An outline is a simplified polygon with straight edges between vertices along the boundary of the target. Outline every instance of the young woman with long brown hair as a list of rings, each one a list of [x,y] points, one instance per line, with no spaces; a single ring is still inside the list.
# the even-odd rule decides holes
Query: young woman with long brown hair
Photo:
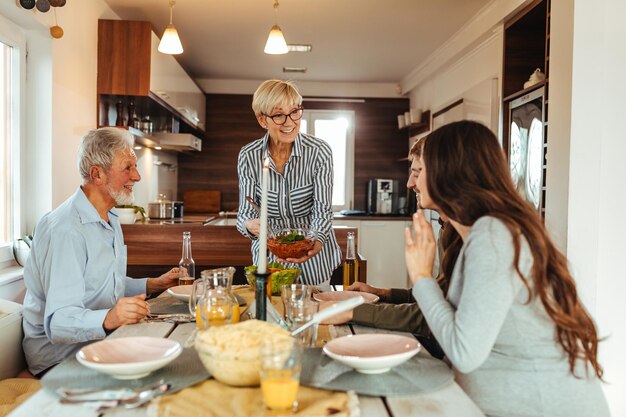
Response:
[[[406,260],[410,278],[414,284],[413,293],[432,332],[455,369],[457,381],[486,414],[493,416],[610,416],[599,381],[603,371],[597,359],[598,337],[595,325],[578,298],[575,283],[568,269],[567,260],[551,241],[536,210],[515,191],[501,147],[491,131],[479,123],[463,121],[442,126],[427,137],[422,154],[423,167],[417,182],[421,206],[436,210],[445,215],[463,242],[462,249],[443,255],[442,269],[450,280],[446,298],[430,273],[436,249],[432,228],[420,213],[414,217],[414,239],[408,229],[406,233]]]

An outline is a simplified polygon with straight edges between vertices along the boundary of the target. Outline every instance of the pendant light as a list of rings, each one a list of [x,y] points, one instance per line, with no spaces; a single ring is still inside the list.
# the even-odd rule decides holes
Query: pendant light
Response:
[[[158,51],[165,54],[175,55],[183,53],[183,48],[179,37],[177,31],[172,22],[173,12],[173,8],[175,4],[175,0],[169,0],[170,12],[170,22],[166,27],[158,47]]]
[[[265,46],[264,51],[267,54],[285,54],[289,51],[283,34],[280,28],[277,24],[274,24],[271,29]],[[278,0],[275,0],[273,5],[275,12],[275,21],[278,21],[277,17],[279,4]]]

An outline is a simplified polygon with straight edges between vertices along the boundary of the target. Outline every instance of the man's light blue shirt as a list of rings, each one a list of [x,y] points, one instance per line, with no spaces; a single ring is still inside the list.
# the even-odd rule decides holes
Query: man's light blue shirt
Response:
[[[43,217],[37,225],[31,251],[24,272],[24,280],[27,290],[24,302],[23,319],[24,339],[23,345],[30,372],[37,374],[73,354],[88,342],[104,338],[106,334],[103,327],[105,316],[121,297],[146,293],[146,279],[133,279],[126,276],[127,255],[120,223],[114,209],[109,211],[109,223],[104,221],[79,186],[75,194],[54,210]]]

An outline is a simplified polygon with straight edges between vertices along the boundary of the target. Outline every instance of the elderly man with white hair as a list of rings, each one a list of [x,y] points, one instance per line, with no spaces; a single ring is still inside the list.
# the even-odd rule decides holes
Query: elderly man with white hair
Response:
[[[31,251],[24,273],[24,280],[27,290],[24,302],[23,319],[24,338],[23,345],[29,370],[36,376],[40,376],[91,341],[104,338],[107,333],[125,324],[137,323],[149,313],[146,294],[161,291],[178,283],[178,269],[174,268],[157,278],[132,279],[126,276],[127,256],[121,226],[113,206],[133,203],[133,187],[141,178],[137,168],[137,159],[133,149],[133,138],[127,131],[116,128],[101,128],[89,132],[82,138],[78,153],[78,166],[82,179],[82,184],[71,197],[40,220],[36,228]]]

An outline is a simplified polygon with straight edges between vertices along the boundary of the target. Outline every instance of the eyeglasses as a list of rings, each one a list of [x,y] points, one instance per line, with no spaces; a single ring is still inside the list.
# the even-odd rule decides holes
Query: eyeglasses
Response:
[[[287,120],[287,116],[293,121],[297,121],[301,119],[303,115],[303,108],[304,107],[300,106],[287,115],[280,113],[273,115],[262,114],[266,117],[271,118],[274,123],[278,125],[284,125]]]

